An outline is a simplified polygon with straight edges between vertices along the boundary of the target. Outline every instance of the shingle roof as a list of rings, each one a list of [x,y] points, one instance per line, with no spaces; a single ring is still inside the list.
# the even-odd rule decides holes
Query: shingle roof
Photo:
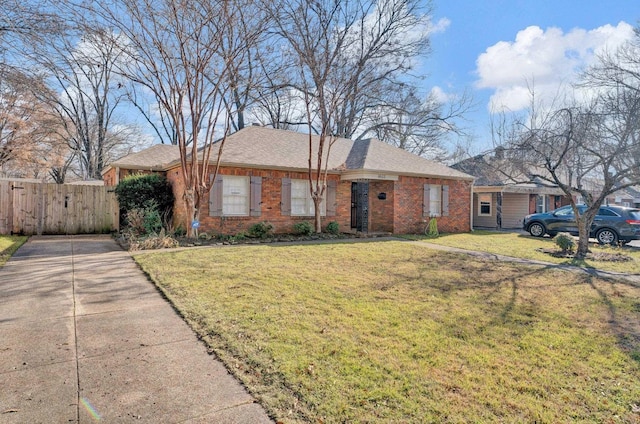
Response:
[[[221,165],[226,166],[297,170],[307,171],[309,162],[309,134],[263,127],[251,126],[228,136],[222,152]],[[472,180],[472,176],[439,163],[425,159],[375,139],[353,141],[345,138],[337,138],[332,142],[327,169],[336,172],[355,171],[359,170],[390,173],[400,175],[409,175]],[[163,148],[176,146],[163,146],[156,150],[149,152],[154,147],[114,162],[111,166],[159,167],[168,168],[178,164],[179,151]],[[313,151],[316,151],[320,136],[312,135]],[[212,150],[212,161],[216,161],[217,151],[215,144]],[[174,160],[168,163],[173,154]],[[313,158],[312,163],[317,163]]]
[[[136,169],[163,169],[168,165],[180,159],[180,154],[178,146],[172,145],[158,144],[136,153],[131,154],[124,157],[111,163],[110,167],[118,167]]]
[[[462,179],[474,179],[469,175],[436,162],[428,160],[395,147],[376,139],[359,140],[355,141],[343,138],[337,138],[332,142],[328,165],[328,169],[334,171],[361,170],[386,172],[401,175],[435,176]],[[240,164],[257,167],[296,169],[307,170],[309,160],[309,134],[291,131],[252,126],[230,135],[225,144],[222,155],[222,163],[230,165]],[[314,153],[319,143],[319,136],[311,135]]]

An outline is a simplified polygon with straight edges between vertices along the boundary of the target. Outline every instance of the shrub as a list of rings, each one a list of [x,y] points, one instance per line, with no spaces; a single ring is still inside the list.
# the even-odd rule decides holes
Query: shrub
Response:
[[[170,222],[173,208],[174,200],[173,192],[171,186],[164,176],[157,174],[138,174],[126,177],[116,186],[115,191],[119,203],[121,220],[123,226],[129,224],[127,217],[128,212],[135,209],[147,209],[155,207],[161,222],[166,225]]]
[[[326,229],[327,232],[333,234],[339,234],[339,226],[338,222],[334,221],[332,221],[327,224]]]
[[[432,217],[429,221],[426,232],[427,237],[435,238],[439,236],[439,233],[437,225],[437,221],[435,217]]]
[[[159,249],[162,248],[170,248],[179,247],[179,242],[170,236],[166,235],[164,229],[161,229],[158,235],[154,234],[148,237],[140,239],[135,239],[130,241],[129,249],[133,251],[134,250]]]
[[[265,221],[253,224],[249,227],[248,232],[249,236],[259,238],[265,238],[271,235],[273,229],[273,225]]]
[[[137,208],[129,210],[126,214],[127,230],[132,236],[136,237],[151,234],[156,234],[163,230],[162,220],[156,206],[153,202],[150,202],[149,206],[145,208]]]
[[[557,234],[553,239],[555,243],[562,251],[565,254],[573,252],[575,248],[575,240],[570,234],[562,232]]]
[[[305,221],[301,221],[303,222],[296,223],[293,228],[294,228],[294,232],[295,234],[306,235],[311,235],[314,231],[314,227],[311,222]]]

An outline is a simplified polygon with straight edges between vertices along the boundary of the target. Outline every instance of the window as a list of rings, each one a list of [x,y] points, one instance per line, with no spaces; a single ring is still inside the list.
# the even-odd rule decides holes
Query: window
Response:
[[[449,185],[424,184],[423,209],[423,217],[430,217],[449,216]]]
[[[441,216],[441,185],[430,185],[429,196],[429,216]]]
[[[602,207],[600,207],[598,212],[597,215],[602,216],[612,216],[616,217],[619,216],[619,215],[610,209]]]
[[[291,179],[291,216],[315,216],[315,207],[309,191],[309,181],[301,179]],[[321,215],[325,216],[325,199],[323,198],[321,205]]]
[[[224,176],[223,183],[223,194],[222,211],[225,216],[249,216],[249,177],[239,176]]]
[[[262,177],[258,176],[239,176],[217,175],[215,181],[212,185],[209,196],[209,215],[214,217],[231,216],[251,216],[256,217],[261,216],[262,202],[261,198],[262,186]]]
[[[548,197],[544,195],[537,195],[536,198],[536,213],[542,213],[547,211],[548,209]]]
[[[479,204],[478,209],[479,212],[478,215],[483,216],[492,216],[492,194],[478,194],[478,200]]]
[[[565,206],[565,207],[558,209],[556,213],[555,214],[556,216],[565,217],[573,216],[574,214],[573,210],[571,206]]]

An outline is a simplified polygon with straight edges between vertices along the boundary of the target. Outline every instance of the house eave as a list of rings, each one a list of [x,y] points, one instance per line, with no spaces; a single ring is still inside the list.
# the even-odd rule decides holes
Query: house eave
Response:
[[[474,193],[502,193],[525,194],[559,195],[566,195],[559,187],[549,187],[543,186],[531,187],[512,185],[506,185],[502,186],[474,186]]]

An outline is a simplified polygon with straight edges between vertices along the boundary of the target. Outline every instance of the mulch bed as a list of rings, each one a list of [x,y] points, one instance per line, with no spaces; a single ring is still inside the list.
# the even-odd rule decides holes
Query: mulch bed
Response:
[[[598,252],[589,251],[587,254],[586,259],[595,261],[610,262],[625,262],[632,261],[632,258],[619,252],[608,252],[596,251]],[[554,257],[559,258],[566,258],[570,259],[574,257],[573,253],[563,253],[561,250],[553,249],[540,248],[536,250]]]

